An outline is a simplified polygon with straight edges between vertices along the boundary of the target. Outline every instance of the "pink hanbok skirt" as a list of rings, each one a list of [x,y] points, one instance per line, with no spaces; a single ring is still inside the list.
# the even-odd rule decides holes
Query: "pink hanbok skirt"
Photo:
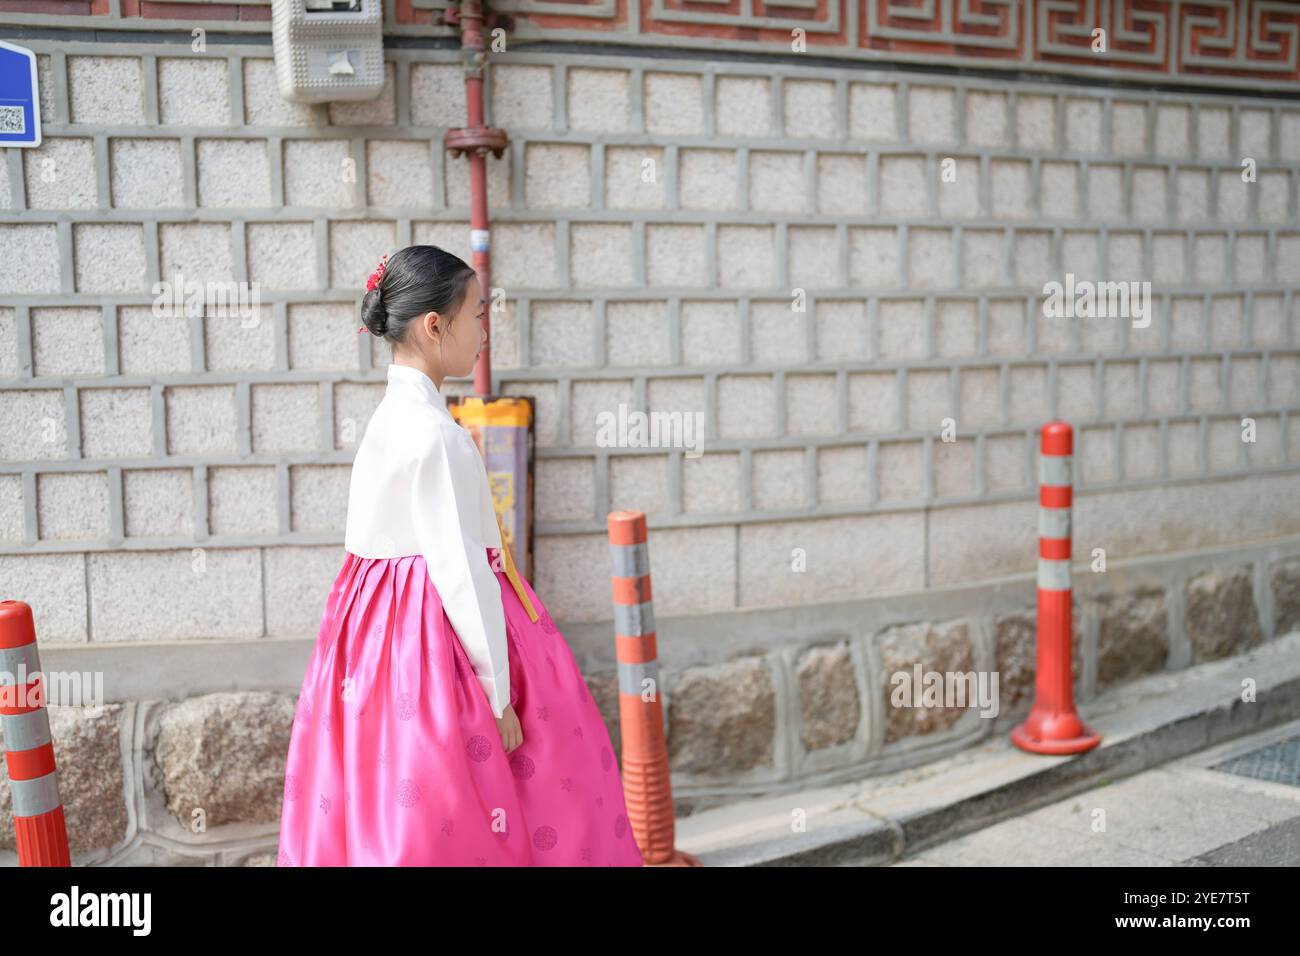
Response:
[[[494,715],[419,554],[378,560],[349,553],[329,593],[318,637],[303,680],[288,749],[277,866],[639,866],[644,864],[629,823],[620,774],[606,726],[567,645],[536,593],[524,582],[539,620],[532,622],[504,571],[498,571],[507,626],[511,703],[522,727],[522,745],[505,754]]]

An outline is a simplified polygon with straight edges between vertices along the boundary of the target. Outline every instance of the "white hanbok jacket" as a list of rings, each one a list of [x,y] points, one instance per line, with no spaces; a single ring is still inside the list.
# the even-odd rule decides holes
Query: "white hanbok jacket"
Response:
[[[433,380],[415,367],[389,363],[386,392],[367,424],[352,466],[344,548],[359,557],[384,558],[420,554],[497,719],[502,716],[510,698],[505,616],[500,585],[485,550],[503,546],[484,463],[472,436],[454,420]]]

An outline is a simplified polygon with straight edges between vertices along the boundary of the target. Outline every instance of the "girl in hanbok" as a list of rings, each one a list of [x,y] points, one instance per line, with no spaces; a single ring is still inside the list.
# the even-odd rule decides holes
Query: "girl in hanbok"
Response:
[[[385,393],[367,424],[352,467],[342,565],[325,600],[323,620],[301,687],[288,751],[277,862],[278,866],[639,866],[644,863],[628,820],[620,773],[605,725],[568,646],[532,587],[517,574],[494,508],[483,460],[471,435],[454,420],[444,399],[444,380],[470,374],[487,335],[482,322],[484,301],[474,268],[435,246],[417,244],[386,258],[370,277],[362,304],[362,328],[393,343]]]

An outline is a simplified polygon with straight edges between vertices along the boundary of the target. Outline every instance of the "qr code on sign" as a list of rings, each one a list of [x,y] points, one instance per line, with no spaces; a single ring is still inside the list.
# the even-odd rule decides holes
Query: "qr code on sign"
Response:
[[[26,132],[24,110],[19,106],[0,106],[0,133],[22,134]]]

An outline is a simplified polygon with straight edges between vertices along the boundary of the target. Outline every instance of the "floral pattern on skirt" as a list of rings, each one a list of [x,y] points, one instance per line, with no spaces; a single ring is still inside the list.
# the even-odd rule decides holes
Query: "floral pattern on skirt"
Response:
[[[628,820],[620,773],[607,729],[568,646],[531,586],[523,582],[539,618],[532,622],[503,570],[497,572],[506,617],[511,701],[522,728],[523,743],[509,755],[503,751],[495,717],[419,554],[378,560],[348,553],[328,596],[319,634],[303,680],[288,749],[277,866],[639,866],[644,863]]]

